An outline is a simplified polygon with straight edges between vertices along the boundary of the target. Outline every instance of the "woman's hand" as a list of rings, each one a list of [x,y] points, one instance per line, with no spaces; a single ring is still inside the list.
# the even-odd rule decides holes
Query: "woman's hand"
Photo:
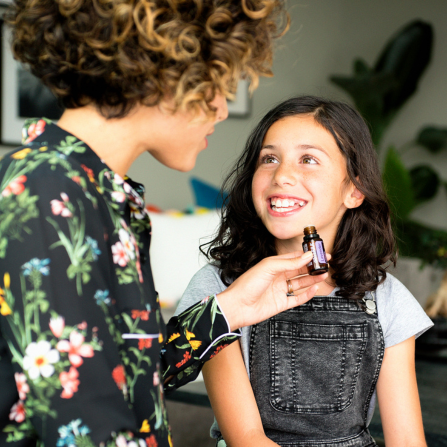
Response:
[[[306,266],[312,257],[312,253],[295,252],[283,255],[266,258],[250,269],[233,282],[226,290],[218,295],[218,299],[221,309],[224,313],[232,330],[261,322],[285,310],[305,303],[315,295],[318,289],[317,283],[323,281],[328,277],[327,273],[315,276],[308,275]],[[288,288],[287,280],[290,280],[295,296],[287,296]]]

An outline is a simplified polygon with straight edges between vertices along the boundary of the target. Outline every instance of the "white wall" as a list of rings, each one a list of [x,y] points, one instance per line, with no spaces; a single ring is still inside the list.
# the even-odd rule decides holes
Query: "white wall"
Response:
[[[329,74],[351,74],[353,57],[359,56],[372,64],[388,38],[409,21],[418,18],[428,21],[434,26],[436,39],[432,63],[421,82],[419,91],[409,102],[388,131],[384,142],[399,146],[411,139],[424,124],[433,124],[447,126],[447,76],[447,1],[441,0],[289,0],[289,9],[292,20],[291,30],[277,44],[274,67],[275,78],[263,79],[252,100],[252,114],[247,118],[230,118],[216,127],[216,131],[209,139],[209,148],[200,155],[194,170],[189,173],[181,173],[169,170],[147,155],[134,164],[129,173],[134,179],[143,182],[147,188],[147,201],[163,208],[183,208],[194,202],[188,182],[190,175],[197,176],[217,186],[243,147],[248,133],[263,114],[275,103],[292,95],[306,93],[327,96],[333,99],[348,99],[342,91],[328,82]],[[415,213],[415,217],[438,226],[447,227],[447,196],[443,193],[433,202]],[[405,162],[410,165],[417,161],[430,161],[447,180],[447,153],[434,157],[411,149]]]
[[[300,1],[294,0],[288,2],[293,25],[285,37],[277,42],[274,67],[275,78],[263,79],[252,100],[252,114],[247,119],[231,118],[216,127],[216,131],[210,138],[208,149],[199,156],[195,169],[190,173],[177,173],[161,166],[148,155],[132,167],[130,174],[147,185],[147,200],[165,208],[169,207],[182,208],[193,202],[188,182],[189,176],[194,175],[218,185],[242,149],[249,132],[263,114],[275,103],[292,95],[307,93],[327,96],[334,99],[348,99],[342,91],[328,82],[328,74],[351,74],[353,57],[360,56],[372,65],[388,38],[409,21],[418,18],[431,22],[435,30],[435,44],[432,62],[421,82],[419,91],[407,104],[388,131],[384,144],[392,143],[399,146],[413,138],[418,130],[425,124],[447,125],[447,2],[443,0],[328,0]],[[447,197],[443,190],[436,200],[415,212],[415,217],[439,226],[447,227]],[[447,153],[432,157],[416,149],[407,153],[406,162],[410,165],[417,161],[430,161],[447,180]]]

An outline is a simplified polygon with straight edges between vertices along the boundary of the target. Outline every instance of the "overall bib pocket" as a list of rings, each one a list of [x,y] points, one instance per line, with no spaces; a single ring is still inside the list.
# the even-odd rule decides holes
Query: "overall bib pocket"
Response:
[[[270,336],[270,403],[277,411],[298,414],[328,414],[340,412],[349,406],[353,397],[362,358],[368,338],[367,323],[351,324],[312,324],[291,322],[272,319],[269,324]]]

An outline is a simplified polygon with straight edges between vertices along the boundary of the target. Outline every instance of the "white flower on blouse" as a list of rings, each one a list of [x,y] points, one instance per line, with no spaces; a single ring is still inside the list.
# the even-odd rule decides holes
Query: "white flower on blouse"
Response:
[[[120,435],[116,438],[115,443],[117,447],[146,447],[146,444],[143,439],[133,440],[126,440],[126,438],[122,435]]]
[[[124,268],[127,264],[129,260],[125,248],[121,242],[116,242],[111,248],[113,256],[113,262],[119,265]]]
[[[25,351],[26,354],[23,360],[23,367],[28,373],[29,378],[33,380],[37,379],[39,376],[46,377],[50,377],[55,371],[53,364],[59,361],[60,357],[59,353],[56,349],[52,349],[50,343],[44,339],[38,342],[33,342],[28,345]]]
[[[113,191],[111,195],[113,199],[114,200],[119,203],[121,203],[125,201],[126,199],[126,195],[124,192],[120,191]]]
[[[130,259],[134,259],[135,257],[135,248],[131,235],[124,229],[120,229],[119,232],[119,238],[122,244],[127,255]]]

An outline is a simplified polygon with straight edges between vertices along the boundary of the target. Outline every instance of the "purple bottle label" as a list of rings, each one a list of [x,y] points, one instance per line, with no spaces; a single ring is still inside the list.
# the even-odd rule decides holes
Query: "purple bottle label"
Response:
[[[316,251],[318,262],[321,264],[326,264],[327,262],[326,254],[325,253],[324,246],[322,241],[316,241],[315,244]]]

